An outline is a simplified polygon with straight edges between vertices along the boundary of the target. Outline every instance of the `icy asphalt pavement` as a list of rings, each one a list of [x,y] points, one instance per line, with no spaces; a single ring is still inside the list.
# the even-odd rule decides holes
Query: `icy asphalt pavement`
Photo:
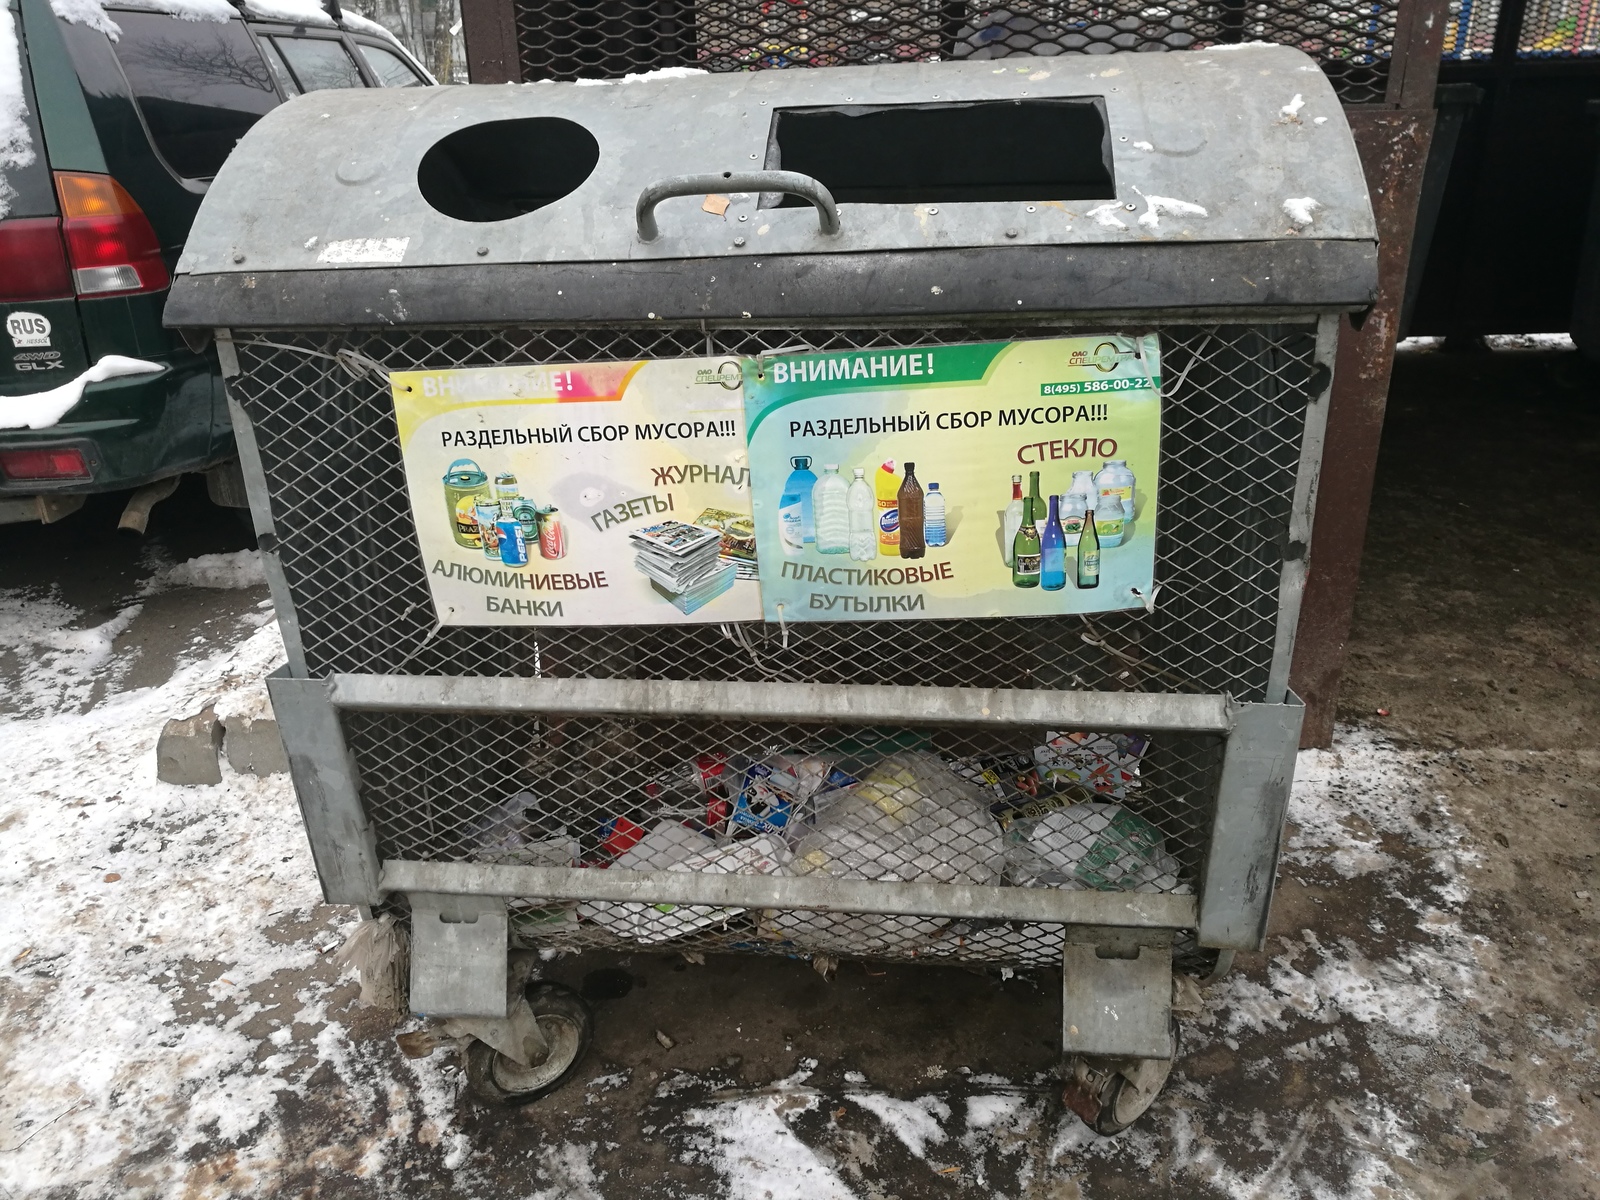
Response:
[[[275,627],[239,535],[215,521],[177,536],[173,510],[146,544],[0,529],[0,954],[0,1195],[11,1197],[475,1197],[510,1200],[702,1196],[786,1200],[988,1197],[1094,1200],[1125,1196],[1272,1198],[1600,1196],[1594,892],[1599,892],[1593,746],[1444,745],[1351,724],[1333,752],[1302,755],[1270,945],[1208,991],[1206,1014],[1183,1027],[1183,1053],[1167,1092],[1144,1121],[1116,1139],[1098,1139],[1061,1108],[1055,1083],[1058,977],[847,963],[830,984],[800,961],[717,958],[696,966],[660,953],[553,961],[546,973],[576,985],[599,966],[628,971],[633,990],[599,1007],[595,1047],[575,1082],[529,1110],[491,1113],[469,1106],[453,1054],[405,1060],[393,1035],[413,1026],[361,1007],[331,954],[354,921],[350,910],[322,905],[288,781],[225,775],[219,787],[180,788],[155,781],[154,740],[167,717],[262,705],[261,675],[281,657]]]

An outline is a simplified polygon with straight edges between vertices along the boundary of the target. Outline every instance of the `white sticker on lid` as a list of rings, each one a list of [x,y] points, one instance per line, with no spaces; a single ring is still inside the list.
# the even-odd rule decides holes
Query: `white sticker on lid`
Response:
[[[14,347],[50,347],[51,322],[44,315],[28,311],[14,311],[5,318],[5,328],[12,340]]]
[[[361,238],[332,241],[325,244],[316,261],[327,264],[382,263],[396,264],[403,261],[410,239],[406,238]]]

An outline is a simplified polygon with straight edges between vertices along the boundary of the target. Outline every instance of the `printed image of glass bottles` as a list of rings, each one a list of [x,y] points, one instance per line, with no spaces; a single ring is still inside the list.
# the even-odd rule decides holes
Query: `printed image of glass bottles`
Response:
[[[1131,523],[1135,516],[1136,478],[1125,460],[1104,460],[1102,468],[1094,477],[1095,490],[1103,498],[1116,497],[1123,510],[1124,524]],[[1102,539],[1104,535],[1103,521],[1109,509],[1097,513],[1102,522]]]
[[[1012,582],[1015,587],[1024,588],[1038,587],[1040,582],[1042,548],[1037,520],[1035,516],[1034,498],[1031,494],[1023,499],[1021,516],[1014,538],[1012,554]],[[1038,473],[1032,473],[1032,493],[1037,491]],[[1020,476],[1014,481],[1020,486]]]
[[[1095,513],[1092,508],[1086,513],[1077,549],[1076,574],[1076,586],[1080,589],[1090,589],[1098,587],[1100,578],[1100,563],[1101,553]],[[1122,515],[1118,505],[1118,516]]]
[[[1008,568],[1013,566],[1014,545],[1017,532],[1023,521],[1024,505],[1021,475],[1013,475],[1011,479],[1012,495],[1009,503],[1003,511],[1001,529],[1003,562]]]
[[[1059,517],[1057,496],[1051,495],[1048,500],[1048,512],[1040,539],[1041,546],[1040,587],[1048,592],[1065,588],[1065,540]]]

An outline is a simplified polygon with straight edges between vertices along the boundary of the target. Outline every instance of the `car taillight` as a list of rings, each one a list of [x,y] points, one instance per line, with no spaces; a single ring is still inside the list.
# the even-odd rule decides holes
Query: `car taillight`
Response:
[[[84,296],[162,290],[170,283],[155,232],[143,212],[120,184],[107,175],[58,172],[54,175],[62,213],[61,227],[77,293]]]
[[[73,286],[62,241],[59,220],[53,217],[0,220],[0,302],[71,298]]]
[[[0,451],[0,471],[13,481],[51,481],[89,479],[92,473],[82,451],[73,447],[48,448]]]

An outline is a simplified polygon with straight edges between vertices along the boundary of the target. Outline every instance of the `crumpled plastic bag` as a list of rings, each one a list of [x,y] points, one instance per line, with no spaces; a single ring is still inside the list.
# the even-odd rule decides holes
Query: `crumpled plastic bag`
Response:
[[[919,751],[893,756],[866,773],[855,788],[841,793],[819,812],[814,826],[799,839],[785,874],[804,875],[820,872],[836,878],[905,882],[998,884],[1004,867],[1004,845],[980,791],[951,774],[937,758]],[[853,955],[909,950],[908,943],[927,940],[945,924],[945,919],[897,915],[770,911],[763,924],[764,931],[808,949],[834,954]]]
[[[1152,823],[1119,804],[1095,802],[1074,805],[1049,812],[1034,821],[1016,822],[1006,836],[1006,875],[1011,882],[1025,886],[1091,890],[1189,894],[1192,886],[1178,881],[1179,862],[1165,852],[1163,835]]]

